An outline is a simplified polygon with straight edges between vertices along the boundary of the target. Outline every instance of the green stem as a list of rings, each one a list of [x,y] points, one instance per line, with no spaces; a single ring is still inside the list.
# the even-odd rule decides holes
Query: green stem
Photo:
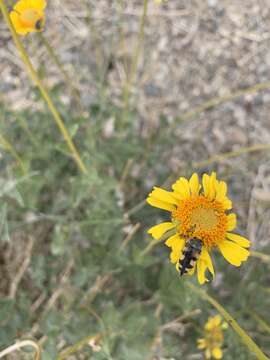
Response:
[[[81,110],[82,108],[82,107],[79,93],[77,88],[75,88],[71,79],[66,71],[63,66],[58,57],[54,51],[54,50],[42,32],[38,32],[39,35],[43,44],[45,47],[50,57],[62,74],[67,86],[69,86],[71,93],[75,98]]]
[[[85,346],[89,346],[89,343],[92,341],[96,342],[100,341],[103,335],[102,333],[97,333],[99,334],[89,336],[79,341],[75,344],[69,347],[60,354],[57,356],[56,360],[63,360],[65,359],[72,354],[73,354]]]
[[[132,60],[130,74],[127,74],[127,77],[123,92],[124,112],[124,120],[128,111],[130,90],[134,80],[137,70],[140,53],[141,49],[144,39],[145,21],[147,16],[148,4],[148,0],[144,0],[143,11],[143,13],[140,20],[140,25],[137,44]]]
[[[70,150],[73,155],[74,159],[82,173],[87,173],[87,169],[82,160],[79,153],[74,144],[65,126],[63,121],[51,99],[50,95],[35,71],[31,62],[14,28],[9,16],[8,10],[4,2],[4,0],[0,0],[0,7],[3,14],[4,19],[11,32],[14,42],[19,52],[22,59],[30,74],[32,79],[39,89],[53,116],[53,117],[63,136]]]
[[[173,228],[165,233],[160,239],[156,240],[157,239],[152,240],[138,256],[139,260],[140,259],[149,253],[152,249],[154,247],[158,244],[166,240],[170,237],[176,234],[176,228]]]
[[[246,312],[256,321],[257,321],[262,330],[268,332],[270,335],[270,325],[254,311],[251,308],[250,310]]]
[[[25,175],[27,172],[27,170],[22,160],[15,150],[10,142],[1,134],[0,135],[0,147],[2,144],[2,146],[6,151],[10,152],[11,155],[15,158],[19,165],[22,170],[22,171]]]
[[[270,263],[270,255],[266,254],[256,251],[251,251],[250,254],[253,258],[254,257],[261,259],[263,262]]]
[[[198,295],[204,300],[209,302],[224,318],[233,329],[240,337],[242,341],[247,347],[250,351],[256,355],[257,359],[262,360],[269,360],[269,359],[261,350],[245,331],[245,330],[241,328],[237,322],[220,304],[203,290],[198,288],[189,282],[186,282],[186,285],[194,292]]]

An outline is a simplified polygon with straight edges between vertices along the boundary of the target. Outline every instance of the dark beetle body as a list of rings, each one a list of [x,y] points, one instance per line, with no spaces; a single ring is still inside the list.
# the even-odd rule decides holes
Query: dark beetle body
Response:
[[[40,31],[42,29],[43,25],[43,21],[44,20],[40,19],[36,21],[35,25],[35,29],[38,31]]]
[[[185,246],[182,252],[182,256],[179,260],[179,266],[180,276],[184,275],[185,274],[191,269],[194,267],[195,263],[201,254],[203,243],[200,239],[194,237],[187,241]]]

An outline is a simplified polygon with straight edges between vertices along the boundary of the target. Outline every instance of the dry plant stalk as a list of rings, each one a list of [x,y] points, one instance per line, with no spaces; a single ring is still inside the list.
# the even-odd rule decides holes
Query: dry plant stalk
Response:
[[[31,236],[26,246],[25,252],[24,259],[20,267],[11,284],[10,289],[9,297],[12,299],[14,299],[16,295],[17,290],[20,282],[23,277],[24,274],[28,267],[31,260],[33,246],[34,244],[34,240]]]
[[[8,27],[11,32],[14,42],[23,61],[26,67],[29,72],[31,77],[34,82],[38,87],[40,91],[42,96],[47,104],[51,112],[56,123],[62,134],[73,157],[79,168],[82,173],[87,173],[87,169],[77,149],[74,144],[72,139],[62,119],[51,98],[47,90],[40,79],[31,62],[29,58],[27,53],[24,48],[21,41],[18,36],[10,19],[8,11],[4,1],[0,0],[0,7],[5,21]]]
[[[24,347],[28,346],[34,348],[36,353],[35,354],[34,360],[41,360],[41,351],[42,353],[40,346],[35,341],[31,340],[22,340],[24,341],[19,341],[0,352],[0,358],[2,358],[7,355],[12,353]]]

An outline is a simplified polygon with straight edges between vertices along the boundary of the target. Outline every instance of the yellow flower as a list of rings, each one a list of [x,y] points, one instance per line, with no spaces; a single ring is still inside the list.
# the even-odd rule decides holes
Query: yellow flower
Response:
[[[226,329],[228,324],[220,322],[222,321],[220,314],[213,317],[210,317],[205,325],[204,330],[204,338],[198,339],[198,349],[205,349],[205,353],[206,359],[210,359],[212,356],[216,359],[222,359],[222,352],[221,348],[224,341],[224,337],[222,329]]]
[[[209,252],[214,248],[218,248],[226,260],[234,266],[240,266],[243,261],[246,261],[250,253],[247,249],[250,245],[250,241],[243,237],[231,232],[236,226],[236,214],[232,213],[227,213],[232,207],[232,202],[227,196],[227,184],[223,181],[218,181],[214,172],[210,175],[204,174],[202,178],[202,186],[199,182],[198,174],[194,173],[189,180],[181,176],[172,186],[172,192],[156,187],[148,196],[147,201],[152,206],[166,210],[171,213],[171,221],[162,223],[149,229],[148,233],[158,240],[166,236],[166,233],[170,230],[168,234],[174,232],[172,236],[168,237],[165,243],[171,250],[170,258],[172,263],[176,264],[176,268],[179,272],[179,263],[180,259],[183,255],[183,250],[185,246],[191,238],[201,239],[202,245],[201,251],[198,258],[189,274],[193,273],[195,268],[197,268],[198,282],[202,284],[208,281],[205,275],[207,268],[214,277],[214,270],[211,258]]]
[[[15,5],[10,13],[10,17],[13,25],[17,33],[21,35],[25,35],[30,32],[42,31],[44,27],[45,21],[45,13],[44,11],[46,7],[46,0],[19,0]]]

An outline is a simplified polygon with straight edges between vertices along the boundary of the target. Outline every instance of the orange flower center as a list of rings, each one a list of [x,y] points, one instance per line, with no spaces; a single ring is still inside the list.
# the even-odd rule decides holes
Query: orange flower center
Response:
[[[210,200],[202,195],[194,196],[181,201],[177,208],[172,215],[174,220],[179,222],[178,230],[181,235],[187,237],[196,237],[202,240],[205,246],[208,247],[216,246],[225,239],[227,228],[227,216],[221,203],[215,200]]]
[[[39,13],[36,9],[25,9],[20,15],[20,19],[24,26],[35,27],[35,25],[40,19],[42,22],[42,18]]]

